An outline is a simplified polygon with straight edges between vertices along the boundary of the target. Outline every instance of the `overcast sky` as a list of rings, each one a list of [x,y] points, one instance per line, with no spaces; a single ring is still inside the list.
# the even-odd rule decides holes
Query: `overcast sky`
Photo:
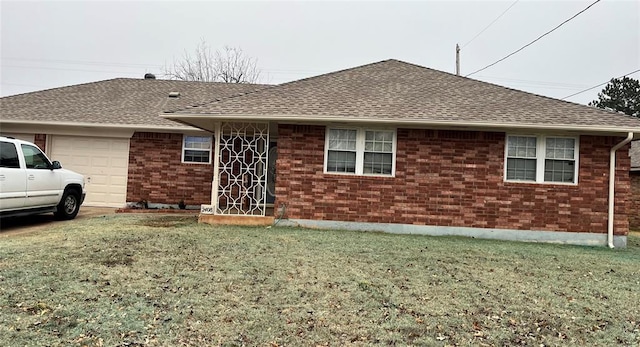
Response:
[[[242,48],[247,55],[257,58],[263,77],[261,82],[275,84],[392,58],[452,73],[455,68],[455,44],[463,46],[461,53],[462,74],[465,75],[492,63],[523,46],[585,8],[595,1],[519,1],[497,21],[473,41],[467,43],[515,2],[509,1],[430,1],[328,2],[324,1],[258,2],[110,1],[106,2],[0,1],[1,43],[0,91],[2,96],[119,77],[142,78],[147,71],[162,77],[162,67],[195,48],[202,39],[215,49],[228,45]],[[480,80],[552,97],[561,98],[640,68],[640,1],[602,0],[585,12],[516,55],[471,77]],[[600,87],[568,100],[585,104],[596,98]],[[630,76],[639,79],[640,73]]]

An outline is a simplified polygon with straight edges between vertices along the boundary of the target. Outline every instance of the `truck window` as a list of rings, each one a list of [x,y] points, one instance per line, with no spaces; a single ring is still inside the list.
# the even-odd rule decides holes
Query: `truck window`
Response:
[[[30,145],[22,144],[21,147],[23,152],[26,165],[27,169],[49,169],[51,166],[51,164],[43,153],[36,147]]]
[[[5,168],[20,168],[18,156],[14,143],[4,142],[0,142],[0,167]]]

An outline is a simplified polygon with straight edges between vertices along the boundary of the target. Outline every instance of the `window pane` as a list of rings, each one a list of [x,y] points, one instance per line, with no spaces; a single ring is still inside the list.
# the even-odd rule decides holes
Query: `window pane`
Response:
[[[329,129],[329,150],[356,150],[356,139],[357,131],[348,129]]]
[[[392,175],[392,153],[364,153],[364,162],[363,173],[368,174],[377,174]]]
[[[545,153],[547,159],[574,159],[575,143],[575,139],[569,138],[546,138],[546,149]]]
[[[183,149],[184,150],[183,161],[186,163],[209,163],[211,154],[212,142],[212,136],[184,136],[184,140]]]
[[[545,162],[545,169],[544,178],[545,182],[555,182],[574,183],[575,171],[575,162],[572,160],[556,160],[547,159]]]
[[[536,159],[530,159],[508,158],[507,161],[507,180],[516,180],[535,181],[536,177]]]
[[[185,150],[184,157],[184,162],[206,163],[210,162],[209,161],[209,156],[210,152],[208,151],[194,150]]]
[[[13,143],[5,142],[0,142],[0,167],[7,168],[20,168],[18,156],[16,148]]]
[[[327,172],[334,172],[355,173],[356,161],[356,152],[334,151],[328,151],[327,166]]]
[[[187,149],[211,149],[211,137],[207,136],[185,136],[184,148]]]
[[[510,136],[508,137],[507,156],[510,157],[536,158],[536,137]]]
[[[23,153],[26,165],[27,168],[34,169],[49,169],[51,164],[43,153],[37,148],[33,146],[23,144],[21,146]]]
[[[393,132],[387,131],[366,131],[365,138],[365,151],[372,152],[387,152],[391,153],[393,149]]]

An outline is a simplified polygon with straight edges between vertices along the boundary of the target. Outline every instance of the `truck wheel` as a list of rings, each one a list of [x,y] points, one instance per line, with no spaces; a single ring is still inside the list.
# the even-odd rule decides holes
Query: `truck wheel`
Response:
[[[80,197],[76,190],[66,190],[63,195],[61,200],[57,207],[57,211],[54,213],[57,218],[63,220],[70,220],[75,218],[79,211],[80,205]]]

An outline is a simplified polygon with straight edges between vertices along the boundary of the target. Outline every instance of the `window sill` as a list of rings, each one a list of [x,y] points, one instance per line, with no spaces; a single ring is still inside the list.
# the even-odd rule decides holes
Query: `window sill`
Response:
[[[395,178],[395,175],[372,174],[365,174],[347,173],[333,172],[329,172],[325,171],[324,174],[328,175],[332,175],[349,177],[353,177],[362,178],[362,177],[369,178],[369,177],[374,178]]]
[[[570,187],[574,186],[578,186],[578,183],[553,182],[539,182],[535,181],[515,180],[504,180],[502,181],[506,183],[517,184],[525,184],[538,185],[559,186],[566,186]]]
[[[203,162],[186,162],[182,161],[181,164],[194,165],[211,165],[211,162],[207,163]]]

